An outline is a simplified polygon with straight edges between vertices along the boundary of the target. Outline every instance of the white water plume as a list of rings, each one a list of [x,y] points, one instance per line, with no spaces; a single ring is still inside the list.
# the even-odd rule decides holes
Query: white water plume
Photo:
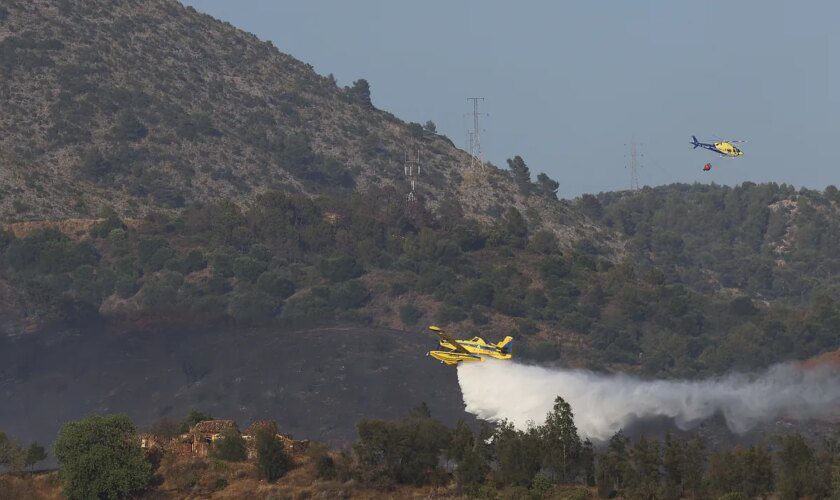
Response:
[[[556,397],[561,396],[571,405],[577,427],[582,435],[600,441],[606,440],[617,431],[638,420],[657,417],[670,417],[678,427],[685,430],[718,413],[722,414],[730,430],[739,434],[747,432],[760,423],[771,421],[781,417],[795,420],[836,418],[840,413],[840,369],[834,365],[805,370],[794,364],[778,364],[759,374],[735,374],[698,381],[678,380],[647,380],[625,375],[598,374],[590,371],[553,369],[510,362],[488,360],[482,363],[462,363],[458,368],[458,377],[467,411],[487,420],[506,419],[522,430],[531,421],[538,425],[542,424]]]

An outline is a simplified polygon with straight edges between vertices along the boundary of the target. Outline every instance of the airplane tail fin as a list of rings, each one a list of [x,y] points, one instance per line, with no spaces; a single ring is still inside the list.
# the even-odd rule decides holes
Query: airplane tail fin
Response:
[[[699,143],[696,137],[697,136],[692,136],[692,143],[695,150],[699,145]]]
[[[511,354],[513,337],[507,335],[502,341],[497,344],[498,347],[503,354]]]

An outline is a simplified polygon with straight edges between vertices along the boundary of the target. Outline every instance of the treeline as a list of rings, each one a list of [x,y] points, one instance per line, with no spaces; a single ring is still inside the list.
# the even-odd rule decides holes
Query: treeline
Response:
[[[5,467],[10,471],[14,473],[20,473],[27,469],[31,469],[36,464],[47,458],[46,451],[43,446],[33,441],[28,447],[11,438],[5,433],[0,430],[0,467]]]
[[[345,454],[345,474],[381,487],[397,484],[434,484],[448,479],[448,470],[467,494],[493,499],[498,491],[506,498],[548,498],[562,489],[568,497],[588,498],[590,489],[569,493],[568,486],[594,487],[600,497],[664,499],[695,498],[758,498],[775,494],[782,498],[828,498],[840,494],[840,433],[826,438],[818,449],[812,448],[800,434],[783,435],[769,443],[711,451],[701,435],[682,438],[666,435],[663,441],[642,438],[632,441],[619,431],[602,447],[596,448],[578,435],[571,408],[562,398],[558,397],[544,424],[519,431],[505,421],[491,428],[485,425],[475,435],[462,421],[453,429],[448,429],[430,417],[422,408],[397,422],[363,421],[358,423],[359,438],[350,454]]]
[[[658,267],[627,259],[618,263],[611,252],[584,238],[563,249],[552,232],[530,228],[527,219],[513,207],[489,225],[462,217],[457,203],[444,204],[438,214],[406,211],[401,194],[386,187],[341,198],[313,198],[281,192],[267,192],[246,209],[227,202],[192,206],[173,214],[153,213],[129,224],[106,211],[87,239],[73,240],[54,229],[39,230],[17,239],[8,231],[1,236],[2,274],[20,295],[20,309],[65,324],[89,324],[96,321],[127,322],[137,325],[296,325],[338,321],[371,324],[400,320],[404,328],[435,321],[466,335],[484,335],[501,324],[521,341],[518,356],[543,361],[582,358],[593,368],[609,365],[637,366],[650,373],[689,376],[738,368],[757,368],[781,360],[806,357],[836,348],[840,309],[837,296],[815,293],[802,308],[699,292],[687,284],[676,282]],[[559,343],[556,332],[577,333],[583,347],[572,351]]]
[[[393,492],[398,486],[453,486],[471,498],[589,498],[593,496],[654,499],[707,498],[745,499],[774,496],[784,499],[809,498],[836,498],[840,493],[840,430],[813,447],[799,434],[782,435],[769,442],[711,450],[701,436],[677,437],[667,434],[662,441],[642,437],[632,441],[619,430],[607,443],[596,446],[578,434],[571,407],[559,396],[542,425],[519,429],[505,421],[493,425],[483,421],[475,433],[462,420],[452,429],[433,419],[424,403],[399,420],[362,420],[357,423],[358,439],[351,446],[333,453],[316,444],[310,447],[306,461],[314,477],[323,481]],[[142,451],[134,424],[124,415],[90,416],[63,426],[53,448],[60,465],[58,477],[67,498],[122,497],[152,489],[163,481],[182,492],[206,494],[225,489],[235,477],[246,477],[222,466],[207,467],[206,461]],[[275,482],[297,465],[273,433],[257,434],[253,476]],[[227,463],[244,462],[247,458],[245,442],[239,434],[230,430],[214,441],[209,459]],[[211,416],[193,411],[179,423],[165,419],[151,426],[151,434],[166,439]]]
[[[786,184],[747,182],[735,187],[700,184],[675,184],[631,192],[602,193],[596,196],[585,195],[576,201],[577,206],[595,219],[616,230],[628,238],[637,261],[649,267],[656,266],[663,272],[667,281],[685,283],[697,290],[710,292],[725,288],[736,288],[752,296],[798,302],[816,295],[837,295],[840,285],[837,277],[840,269],[840,193],[836,187],[830,185],[823,191],[795,188]]]

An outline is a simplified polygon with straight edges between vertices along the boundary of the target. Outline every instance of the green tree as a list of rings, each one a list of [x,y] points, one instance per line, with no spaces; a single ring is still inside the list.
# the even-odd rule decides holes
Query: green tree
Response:
[[[575,479],[579,472],[579,465],[578,460],[580,456],[581,444],[574,421],[574,416],[570,405],[561,397],[557,395],[552,410],[547,414],[545,424],[539,428],[543,453],[547,464],[561,482],[569,482]]]
[[[532,498],[537,499],[546,498],[551,490],[553,485],[549,477],[542,472],[538,472],[533,476],[529,489]]]
[[[447,452],[447,456],[452,459],[459,460],[475,445],[475,440],[472,432],[465,422],[461,419],[459,419],[454,430],[452,431]]]
[[[650,440],[640,437],[630,450],[630,456],[632,468],[632,474],[629,483],[629,492],[633,497],[651,499],[658,498],[660,494],[661,464],[660,448],[658,441]]]
[[[235,259],[233,263],[233,271],[237,279],[247,281],[252,283],[256,282],[260,275],[268,268],[266,263],[250,257],[244,256]]]
[[[32,442],[26,452],[26,457],[25,455],[24,465],[31,468],[37,463],[46,459],[47,457],[46,450],[36,442]]]
[[[11,439],[4,433],[0,431],[0,467],[5,466],[12,472],[17,473],[21,472],[24,468],[28,466],[27,461],[27,451],[16,441]]]
[[[499,227],[501,243],[508,244],[517,248],[524,248],[527,242],[528,232],[528,228],[527,223],[521,213],[515,207],[510,207],[506,212]]]
[[[749,498],[762,497],[773,491],[774,474],[771,453],[763,446],[757,445],[747,448],[737,448],[729,450],[724,450],[711,454],[709,461],[708,480],[710,492],[716,496],[728,494],[739,494]]]
[[[361,105],[365,107],[372,107],[370,86],[367,80],[363,79],[355,80],[351,87],[346,88],[346,92],[350,101]]]
[[[794,500],[802,497],[820,498],[828,495],[829,490],[828,486],[823,479],[824,475],[817,460],[815,453],[800,434],[792,434],[780,437],[780,447],[777,452],[779,465],[776,488],[780,498]]]
[[[466,486],[483,484],[490,469],[483,443],[477,443],[466,450],[457,462],[456,477],[460,484]]]
[[[291,469],[292,463],[291,459],[285,450],[283,444],[271,429],[267,429],[263,428],[258,431],[255,437],[255,443],[257,454],[257,467],[260,477],[270,482],[274,482]]]
[[[296,289],[295,283],[285,278],[279,270],[268,270],[260,275],[257,281],[258,288],[264,292],[274,297],[281,299],[285,299],[292,295]]]
[[[436,126],[434,122],[430,120],[429,120],[424,124],[423,128],[425,132],[432,135],[437,133],[437,131]]]
[[[116,498],[126,497],[144,490],[150,483],[152,472],[151,464],[145,460],[133,424],[127,416],[113,414],[103,416],[95,415],[76,421],[67,423],[61,428],[55,446],[55,455],[61,467],[59,475],[63,488],[63,492],[69,499]]]
[[[323,277],[333,282],[340,282],[359,277],[363,274],[364,269],[354,258],[345,256],[323,259],[319,264],[319,269]]]
[[[516,430],[511,423],[504,421],[498,425],[493,437],[493,447],[498,469],[498,477],[503,484],[512,485],[528,486],[534,475],[541,469],[541,446],[539,432],[536,428],[531,428],[524,432]]]
[[[222,433],[220,437],[214,442],[213,449],[213,455],[222,460],[234,462],[243,461],[247,458],[247,450],[246,441],[236,429],[230,428],[226,428]]]
[[[544,173],[540,173],[537,177],[537,184],[540,194],[551,199],[557,199],[557,191],[559,187],[559,183]]]
[[[413,411],[411,415],[401,420],[393,422],[378,420],[362,420],[357,423],[358,441],[352,446],[359,465],[359,473],[363,481],[377,483],[393,481],[402,484],[429,484],[442,474],[439,466],[440,458],[449,442],[449,432],[447,428],[429,416],[427,407],[425,410]]]
[[[514,181],[522,193],[526,194],[530,193],[532,187],[529,169],[522,158],[518,155],[511,159],[507,159],[508,165],[512,173]]]
[[[214,420],[210,413],[205,413],[193,408],[188,413],[181,421],[179,425],[179,433],[185,433],[189,432],[192,427],[199,422],[209,420]]]
[[[412,304],[405,304],[400,307],[399,313],[401,321],[406,325],[411,326],[416,325],[419,320],[422,316],[423,312]]]
[[[230,304],[230,314],[239,322],[246,324],[259,324],[270,320],[278,310],[278,301],[267,294],[259,290],[247,288],[233,294]]]
[[[544,230],[540,230],[532,235],[528,245],[529,250],[537,253],[546,254],[552,254],[557,252],[558,248],[556,235],[552,231]]]

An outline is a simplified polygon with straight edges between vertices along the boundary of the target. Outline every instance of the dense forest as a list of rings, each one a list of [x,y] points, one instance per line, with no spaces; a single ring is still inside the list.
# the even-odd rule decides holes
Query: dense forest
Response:
[[[758,184],[748,182],[734,187],[699,184],[677,184],[644,189],[637,192],[604,193],[584,196],[576,201],[578,207],[628,238],[633,253],[640,265],[657,266],[665,275],[666,281],[683,283],[701,292],[731,290],[764,300],[782,299],[793,304],[804,303],[816,295],[838,295],[840,283],[837,277],[840,273],[840,192],[832,185],[821,192],[808,189],[795,190],[791,185],[770,183]]]
[[[219,323],[297,326],[338,322],[373,324],[411,329],[436,322],[464,335],[499,336],[510,333],[521,340],[517,355],[527,359],[583,364],[592,368],[635,367],[648,373],[687,376],[763,366],[785,359],[801,359],[835,348],[840,316],[838,297],[819,287],[803,298],[767,301],[742,293],[715,293],[674,272],[676,267],[657,254],[643,262],[631,253],[617,262],[615,254],[584,237],[562,251],[554,232],[530,228],[522,214],[512,207],[489,225],[462,216],[455,202],[440,215],[425,211],[419,203],[408,210],[400,193],[389,187],[345,196],[316,197],[277,191],[260,195],[252,207],[243,209],[227,201],[189,206],[175,214],[155,212],[142,219],[121,220],[114,211],[106,212],[87,234],[70,237],[52,228],[38,229],[18,238],[7,231],[0,242],[3,259],[2,276],[19,291],[20,309],[68,326],[99,322],[143,328],[165,325],[200,326]],[[608,204],[603,213],[618,210]]]

